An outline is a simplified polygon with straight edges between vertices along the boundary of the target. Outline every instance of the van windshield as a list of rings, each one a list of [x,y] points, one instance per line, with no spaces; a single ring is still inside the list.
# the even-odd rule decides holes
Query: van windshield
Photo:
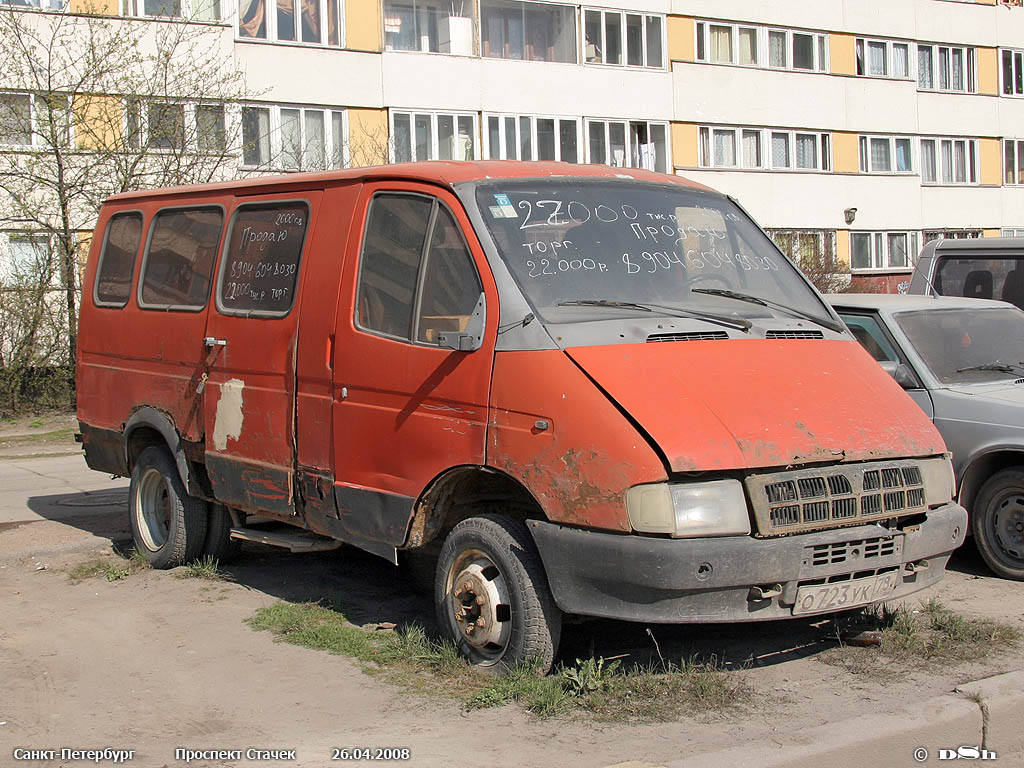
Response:
[[[830,313],[793,266],[739,208],[722,195],[683,187],[618,180],[545,179],[494,183],[478,186],[475,200],[498,251],[539,317],[550,322],[570,322],[638,312],[698,312],[719,317],[770,317],[773,303],[830,324]]]
[[[953,309],[906,312],[896,314],[895,319],[915,349],[938,380],[944,384],[963,384],[988,382],[1011,378],[1015,379],[1024,377],[1024,312],[1008,307],[991,309]]]

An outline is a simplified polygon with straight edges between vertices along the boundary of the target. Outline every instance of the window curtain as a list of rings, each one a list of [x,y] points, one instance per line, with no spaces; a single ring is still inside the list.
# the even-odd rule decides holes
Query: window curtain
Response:
[[[893,268],[898,267],[905,267],[908,265],[907,260],[907,238],[906,234],[890,234],[888,237],[888,252],[889,262],[888,266]]]
[[[774,32],[769,32],[769,66],[774,67],[783,67],[787,66],[786,46],[786,34],[783,32]]]
[[[797,167],[803,169],[815,169],[818,167],[817,158],[817,145],[816,136],[809,134],[796,134],[796,157]]]
[[[790,168],[789,145],[789,135],[784,133],[773,133],[771,141],[772,153],[772,166],[778,168]]]
[[[743,157],[744,167],[753,168],[758,168],[762,166],[760,144],[760,134],[756,131],[744,131],[742,140],[743,146]]]
[[[909,139],[895,139],[896,165],[896,170],[902,172],[908,172],[912,170],[911,148]]]
[[[887,172],[892,170],[890,152],[890,147],[888,139],[878,139],[872,138],[870,147],[871,153],[871,172]]]
[[[886,47],[884,43],[868,42],[869,66],[869,74],[874,75],[883,76],[887,75],[886,64]]]
[[[716,130],[714,133],[714,166],[731,167],[736,166],[735,137],[734,131],[722,131]]]
[[[967,177],[966,144],[962,141],[954,141],[955,165],[956,174],[955,179],[956,183],[966,183]]]
[[[739,63],[747,65],[757,65],[757,29],[739,29]]]
[[[937,182],[936,169],[935,142],[930,140],[922,140],[921,145],[921,170],[922,182]]]
[[[908,46],[903,44],[893,45],[893,73],[895,77],[907,77],[909,73],[909,53]]]
[[[726,27],[711,25],[709,29],[710,41],[710,57],[712,62],[733,62],[732,49],[732,32],[730,27]]]
[[[239,36],[250,38],[267,38],[264,0],[239,0]]]

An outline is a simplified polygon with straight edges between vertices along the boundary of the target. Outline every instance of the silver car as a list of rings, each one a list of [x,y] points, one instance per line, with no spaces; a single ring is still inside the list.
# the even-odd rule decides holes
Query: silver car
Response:
[[[962,298],[871,294],[834,294],[826,297],[862,344],[932,419],[952,452],[960,503],[970,512],[971,528],[980,554],[996,575],[1024,581],[1024,311],[1004,302]]]

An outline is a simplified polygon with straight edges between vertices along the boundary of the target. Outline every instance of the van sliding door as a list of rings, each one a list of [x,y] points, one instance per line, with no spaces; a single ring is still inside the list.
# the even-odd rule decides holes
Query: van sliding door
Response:
[[[229,228],[215,287],[215,308],[209,315],[203,344],[208,349],[204,407],[205,421],[206,464],[215,497],[226,505],[253,513],[281,518],[295,516],[294,482],[296,439],[294,428],[296,380],[296,345],[304,251],[311,237],[322,192],[305,191],[296,193],[239,198],[230,214]]]

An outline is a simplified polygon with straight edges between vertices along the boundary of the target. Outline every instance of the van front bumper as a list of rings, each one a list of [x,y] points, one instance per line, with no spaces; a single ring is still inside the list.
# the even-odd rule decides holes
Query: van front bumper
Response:
[[[884,600],[899,599],[940,581],[951,552],[965,540],[968,513],[953,502],[930,510],[924,521],[898,531],[872,524],[764,539],[746,536],[676,539],[602,533],[533,520],[527,524],[538,547],[556,603],[566,613],[656,623],[704,623],[780,619],[793,616],[798,588],[862,579],[885,573],[895,573],[895,589],[885,594]],[[802,610],[802,615],[825,614],[877,601],[877,599],[842,604],[822,610]]]

